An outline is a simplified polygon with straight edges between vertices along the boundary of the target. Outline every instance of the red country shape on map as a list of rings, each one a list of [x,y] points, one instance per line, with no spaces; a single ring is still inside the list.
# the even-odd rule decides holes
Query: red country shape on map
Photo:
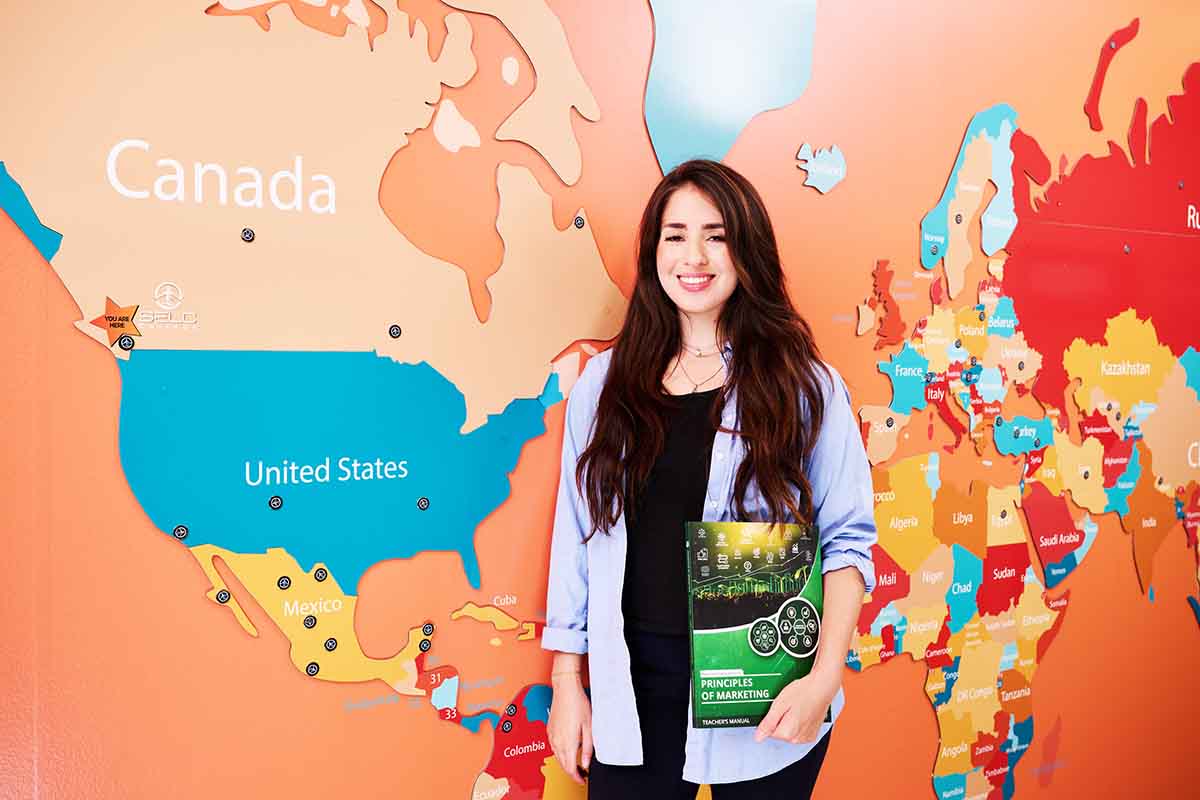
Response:
[[[1141,318],[1152,317],[1160,340],[1177,355],[1195,341],[1195,322],[1191,310],[1200,305],[1200,282],[1195,280],[1195,265],[1200,262],[1200,230],[1188,227],[1189,207],[1200,206],[1200,75],[1200,62],[1189,66],[1182,81],[1185,93],[1167,98],[1170,119],[1162,114],[1149,125],[1149,158],[1136,151],[1145,140],[1141,132],[1130,137],[1134,163],[1113,143],[1106,157],[1083,156],[1071,173],[1046,188],[1044,201],[1032,206],[1030,180],[1043,185],[1050,177],[1049,161],[1034,140],[1019,130],[1012,136],[1014,196],[1018,222],[1007,247],[1004,288],[1013,299],[1029,344],[1047,355],[1033,392],[1043,404],[1063,410],[1067,379],[1060,356],[1076,337],[1095,343],[1104,339],[1106,320],[1133,306]]]
[[[1121,440],[1105,417],[1098,410],[1081,418],[1079,425],[1082,439],[1096,438],[1103,447],[1103,487],[1108,488],[1115,486],[1118,478],[1126,471],[1134,443],[1132,438]]]
[[[951,634],[948,626],[950,619],[949,612],[943,622],[937,641],[927,645],[924,657],[927,667],[931,669],[938,667],[951,667],[953,662],[950,656],[949,639]]]
[[[1025,573],[1030,564],[1028,549],[1024,542],[1011,544],[988,546],[983,568],[983,579],[977,595],[977,607],[981,615],[997,615],[1006,611],[1016,603],[1023,591]]]
[[[1022,501],[1022,510],[1025,515],[1033,542],[1044,572],[1051,565],[1062,561],[1065,556],[1082,546],[1083,538],[1069,512],[1065,498],[1053,496],[1043,484],[1033,483]]]
[[[955,444],[945,446],[946,452],[951,453],[958,447],[967,431],[966,425],[956,417],[951,409],[949,381],[944,377],[939,380],[927,383],[925,387],[925,400],[936,409],[939,417],[955,436]]]
[[[530,687],[526,686],[510,703],[516,708],[516,714],[503,713],[494,730],[493,749],[491,758],[484,771],[494,778],[506,778],[509,782],[510,789],[504,800],[540,800],[546,780],[541,770],[546,758],[553,755],[547,737],[546,725],[541,720],[531,721],[527,718],[525,699]],[[506,731],[502,728],[506,722],[512,722],[511,730]]]
[[[1044,462],[1045,458],[1046,446],[1041,449],[1032,451],[1027,454],[1024,477],[1027,481],[1034,475]]]
[[[1091,129],[1099,132],[1103,127],[1099,112],[1099,102],[1108,69],[1117,52],[1137,35],[1139,28],[1139,20],[1135,18],[1128,26],[1117,30],[1107,38],[1102,46],[1091,86],[1084,107]]]
[[[1200,486],[1193,482],[1189,485],[1190,495],[1190,502],[1185,506],[1184,511],[1183,525],[1185,530],[1188,546],[1195,551],[1197,548],[1198,534],[1200,534]],[[1197,559],[1200,563],[1200,554],[1197,554]],[[1187,490],[1181,490],[1186,494]]]
[[[971,747],[970,753],[972,766],[980,767],[989,763],[1003,743],[1003,739],[993,733],[981,732],[975,742]]]
[[[1037,648],[1037,661],[1040,663],[1060,631],[1066,616],[1065,612],[1069,604],[1070,590],[1066,590],[1061,596],[1054,598],[1044,595],[1047,607],[1057,614],[1051,628],[1038,639]]]
[[[896,656],[896,652],[895,633],[893,625],[888,625],[883,627],[881,631],[882,647],[879,654],[881,663],[888,661]]]
[[[863,607],[858,624],[859,634],[864,635],[869,633],[872,624],[880,612],[892,601],[906,597],[910,590],[910,577],[879,545],[873,545],[872,552],[877,581],[875,589],[871,594],[871,601]]]
[[[452,666],[442,666],[429,671],[419,673],[417,678],[416,685],[417,688],[425,691],[430,691],[436,688],[446,681],[458,675],[457,669]]]
[[[903,320],[897,303],[892,293],[892,285],[896,275],[889,265],[889,260],[879,259],[873,271],[873,288],[877,301],[884,309],[879,321],[874,349],[877,350],[901,344],[904,340],[904,332],[907,326]]]

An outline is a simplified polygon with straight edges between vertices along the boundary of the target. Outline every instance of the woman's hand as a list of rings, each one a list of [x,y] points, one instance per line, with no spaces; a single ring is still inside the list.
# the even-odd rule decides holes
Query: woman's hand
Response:
[[[840,671],[814,672],[793,681],[778,694],[755,733],[755,740],[760,742],[769,737],[783,740],[794,744],[816,741],[828,709],[840,686]]]
[[[551,748],[561,766],[568,776],[577,783],[582,784],[590,766],[593,750],[590,703],[583,689],[580,673],[576,672],[552,677],[553,693],[547,732]]]

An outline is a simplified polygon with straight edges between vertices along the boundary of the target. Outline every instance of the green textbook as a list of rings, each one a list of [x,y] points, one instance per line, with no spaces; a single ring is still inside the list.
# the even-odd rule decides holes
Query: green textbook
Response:
[[[692,725],[698,728],[753,726],[762,721],[776,695],[793,680],[807,675],[812,669],[820,637],[823,600],[820,551],[816,527],[793,524],[726,522],[687,522],[686,529],[692,681]]]

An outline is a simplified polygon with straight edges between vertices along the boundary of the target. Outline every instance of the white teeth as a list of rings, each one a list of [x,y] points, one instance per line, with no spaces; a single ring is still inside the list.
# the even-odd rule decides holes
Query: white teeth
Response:
[[[680,276],[680,281],[687,285],[697,286],[702,285],[712,280],[713,276],[702,276],[698,277],[684,276]]]

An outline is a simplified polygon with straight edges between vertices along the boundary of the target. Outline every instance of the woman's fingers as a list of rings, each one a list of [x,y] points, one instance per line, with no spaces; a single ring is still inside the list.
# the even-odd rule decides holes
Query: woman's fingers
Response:
[[[579,766],[583,769],[585,777],[590,768],[594,749],[590,726],[586,721],[582,731],[582,749]]]

